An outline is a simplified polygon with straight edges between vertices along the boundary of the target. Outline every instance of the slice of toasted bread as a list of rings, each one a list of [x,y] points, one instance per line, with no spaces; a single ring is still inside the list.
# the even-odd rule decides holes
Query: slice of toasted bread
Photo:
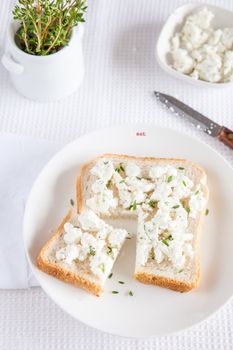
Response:
[[[193,233],[193,238],[191,242],[193,253],[193,258],[187,257],[184,268],[179,270],[173,266],[168,259],[164,259],[164,261],[159,263],[154,260],[150,261],[143,265],[140,263],[139,256],[140,245],[138,232],[138,238],[136,260],[134,277],[141,282],[160,286],[172,289],[178,291],[188,291],[196,287],[200,279],[199,237],[206,208],[206,203],[195,219],[188,216],[188,232]],[[194,187],[199,186],[207,204],[208,196],[207,177],[205,171],[198,165],[190,161],[181,159],[163,158],[139,157],[125,155],[105,154],[83,165],[81,169],[80,174],[77,179],[77,195],[78,211],[80,212],[86,208],[88,200],[93,197],[92,185],[97,179],[96,175],[91,171],[98,161],[102,159],[107,162],[108,161],[112,162],[115,169],[122,163],[123,167],[129,162],[132,162],[141,168],[141,178],[147,178],[150,167],[172,166],[178,169],[182,169],[182,173],[192,181]],[[117,190],[113,185],[112,188],[113,196],[118,198],[118,205],[114,208],[110,208],[108,212],[97,213],[103,218],[107,217],[116,218],[138,217],[139,213],[137,210],[130,210],[130,208],[123,208],[119,201]]]
[[[79,227],[82,231],[82,233],[87,233],[94,236],[96,239],[97,229],[90,231],[87,227],[83,227],[80,221],[79,222],[81,216],[76,214],[72,208],[71,208],[65,217],[55,233],[44,246],[40,252],[37,259],[37,266],[43,271],[66,282],[73,284],[86,290],[99,297],[103,293],[104,284],[111,270],[123,243],[123,241],[119,246],[119,250],[112,255],[110,261],[110,267],[108,264],[108,270],[104,271],[104,275],[100,277],[92,272],[90,265],[89,258],[92,258],[89,253],[87,257],[83,262],[76,259],[68,263],[66,260],[58,260],[56,253],[68,246],[64,239],[65,232],[64,227],[65,223],[70,223],[75,227]],[[99,219],[103,224],[103,225],[108,231],[108,235],[118,230],[111,227]],[[101,253],[105,252],[106,248],[110,248],[106,244],[102,249]],[[124,236],[128,233],[124,230],[119,230],[124,232]],[[107,243],[108,236],[107,235],[106,241]]]

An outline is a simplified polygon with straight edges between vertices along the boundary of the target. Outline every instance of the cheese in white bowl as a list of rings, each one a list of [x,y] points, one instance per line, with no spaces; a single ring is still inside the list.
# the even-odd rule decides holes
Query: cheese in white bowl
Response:
[[[186,19],[180,31],[175,33],[170,42],[170,49],[173,61],[172,66],[174,69],[193,78],[213,83],[223,83],[233,81],[233,28],[220,28],[214,29],[212,26],[212,20],[216,16],[206,7],[186,17]]]

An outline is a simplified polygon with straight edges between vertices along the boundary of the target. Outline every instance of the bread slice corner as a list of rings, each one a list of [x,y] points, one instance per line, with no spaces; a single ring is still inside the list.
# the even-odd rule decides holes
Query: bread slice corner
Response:
[[[158,274],[152,274],[144,272],[135,272],[133,276],[134,278],[140,282],[145,284],[149,284],[169,289],[179,292],[187,292],[192,290],[193,289],[197,288],[200,282],[200,262],[198,258],[196,265],[195,274],[195,275],[192,281],[187,281],[177,278],[170,278],[162,276]]]
[[[54,252],[60,241],[63,233],[63,228],[65,223],[71,220],[74,215],[74,211],[71,207],[68,212],[62,221],[55,233],[47,242],[43,247],[40,252],[37,258],[37,264],[38,268],[44,272],[57,278],[65,282],[70,283],[87,291],[99,297],[103,291],[103,286],[96,281],[90,279],[87,275],[79,274],[79,272],[64,266],[64,264],[55,261],[54,256]]]

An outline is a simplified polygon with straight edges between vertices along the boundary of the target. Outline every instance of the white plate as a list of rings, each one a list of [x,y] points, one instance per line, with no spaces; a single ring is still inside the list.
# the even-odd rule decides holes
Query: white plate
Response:
[[[75,318],[97,329],[114,334],[137,337],[151,336],[175,332],[194,325],[209,316],[227,301],[233,293],[233,257],[232,250],[233,244],[232,221],[233,195],[233,170],[220,155],[204,144],[194,139],[172,130],[143,125],[133,125],[102,130],[88,134],[69,144],[50,161],[38,177],[32,189],[27,203],[24,220],[24,239],[26,251],[34,273],[39,283],[46,292],[58,305]],[[57,227],[69,206],[70,198],[75,198],[75,181],[81,164],[98,155],[106,152],[144,156],[186,158],[199,163],[205,168],[208,174],[210,191],[209,214],[206,218],[201,241],[201,262],[202,272],[201,283],[198,289],[188,293],[179,293],[153,286],[145,285],[133,280],[135,240],[128,240],[113,270],[113,277],[107,281],[105,294],[100,298],[93,296],[82,290],[58,280],[38,270],[35,264],[36,257],[46,241],[51,235],[51,230]],[[129,290],[133,291],[134,297],[126,296]],[[112,289],[120,291],[118,295],[111,294]],[[126,281],[124,285],[118,284],[118,280]],[[143,136],[136,135],[141,132]]]
[[[213,83],[200,80],[196,80],[191,77],[180,72],[171,67],[172,61],[170,55],[170,41],[173,36],[176,32],[180,31],[184,23],[186,17],[192,13],[197,11],[202,8],[206,7],[214,13],[215,17],[212,22],[213,28],[220,28],[232,27],[233,19],[233,12],[223,8],[207,4],[193,3],[189,3],[179,7],[169,16],[162,29],[159,36],[156,47],[156,56],[157,60],[161,67],[168,73],[174,77],[195,85],[199,86],[220,88],[225,87],[232,86],[233,82],[217,83]]]

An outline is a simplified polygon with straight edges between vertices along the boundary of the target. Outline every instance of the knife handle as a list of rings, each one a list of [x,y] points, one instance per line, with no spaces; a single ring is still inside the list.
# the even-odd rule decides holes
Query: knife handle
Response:
[[[233,131],[232,131],[229,129],[223,126],[222,126],[218,134],[218,136],[217,136],[220,141],[224,143],[224,144],[232,149],[233,149]]]

